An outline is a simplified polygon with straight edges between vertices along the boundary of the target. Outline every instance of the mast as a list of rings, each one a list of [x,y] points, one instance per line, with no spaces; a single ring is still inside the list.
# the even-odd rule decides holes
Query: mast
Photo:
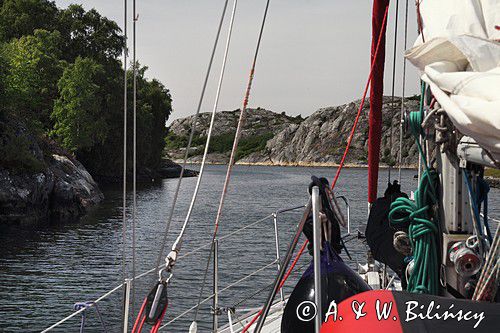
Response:
[[[372,34],[371,57],[371,62],[373,65],[373,76],[371,81],[370,94],[369,134],[368,141],[368,203],[371,204],[376,200],[377,196],[378,173],[379,169],[382,122],[382,111],[383,87],[385,52],[385,41],[386,23],[384,20],[385,13],[389,4],[389,0],[374,0],[372,12]],[[380,51],[376,52],[378,40],[380,35]]]

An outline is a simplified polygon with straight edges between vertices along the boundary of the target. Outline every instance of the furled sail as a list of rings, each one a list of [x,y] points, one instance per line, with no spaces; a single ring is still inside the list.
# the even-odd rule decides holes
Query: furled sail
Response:
[[[384,19],[389,5],[389,0],[375,0],[373,3],[372,18],[372,39],[371,52],[372,74],[370,86],[370,103],[369,126],[368,151],[368,203],[374,203],[377,197],[378,174],[379,168],[382,124],[382,110],[383,88],[385,53],[385,46],[386,20]]]
[[[472,138],[487,151],[496,161],[500,163],[500,0],[427,0],[421,2],[419,6],[420,20],[423,28],[413,47],[406,52],[406,58],[422,72],[422,80],[428,83],[434,96],[459,131]]]

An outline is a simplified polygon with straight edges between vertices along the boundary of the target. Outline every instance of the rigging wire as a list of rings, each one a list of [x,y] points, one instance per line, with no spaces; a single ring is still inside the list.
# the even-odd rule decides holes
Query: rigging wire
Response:
[[[226,0],[223,7],[222,14],[220,18],[215,40],[212,49],[207,69],[203,83],[201,92],[195,115],[193,117],[190,135],[188,141],[183,160],[180,173],[169,214],[166,223],[163,238],[155,267],[155,275],[158,272],[165,248],[169,231],[179,194],[185,168],[186,168],[188,156],[196,129],[196,125],[197,121],[205,95],[206,89],[210,75],[212,66],[216,51],[228,3],[229,0]]]
[[[241,136],[241,132],[245,119],[245,111],[248,105],[249,98],[254,76],[257,61],[268,12],[270,0],[267,0],[261,24],[260,30],[254,55],[251,67],[246,90],[235,135],[232,149],[228,165],[223,188],[215,221],[215,225],[212,240],[212,245],[216,238],[225,198],[227,191],[233,166],[235,161],[235,157],[239,141]],[[213,251],[213,245],[209,252],[203,279],[198,299],[198,304],[195,313],[194,322],[196,321],[199,311],[199,306],[206,282],[212,253]]]
[[[255,69],[263,33],[267,16],[270,0],[267,0],[263,18],[256,47],[252,65],[250,71],[249,78],[245,95],[242,108],[240,114],[235,136],[233,146],[228,164],[224,185],[220,200],[217,214],[215,223],[216,233],[218,228],[218,227],[222,213],[223,206],[228,187],[233,166],[234,165],[236,152],[241,135],[241,131],[245,120],[245,112],[248,105],[249,98],[254,76]]]
[[[137,65],[136,60],[136,25],[137,21],[136,0],[133,0],[133,198],[132,221],[132,276],[135,276],[136,270],[136,223],[137,201],[137,177],[136,179],[137,171]],[[132,314],[134,314],[135,297],[135,284],[132,284],[132,302],[131,304]]]
[[[205,166],[212,134],[220,96],[220,94],[224,77],[226,65],[228,57],[229,49],[232,33],[234,20],[237,6],[237,0],[234,0],[228,31],[227,37],[221,70],[217,87],[216,94],[211,116],[211,120],[210,122],[201,165],[195,188],[181,231],[176,240],[172,248],[179,250],[182,242],[183,235],[188,224],[196,201],[200,186]]]
[[[393,52],[392,75],[391,100],[391,111],[394,111],[395,109],[394,103],[395,95],[395,82],[396,72],[397,50],[398,19],[399,9],[399,0],[396,0],[395,9],[394,37]],[[392,150],[393,142],[393,117],[391,112],[390,123],[389,145],[389,149]],[[388,182],[391,183],[392,158],[392,154],[389,154],[389,158],[391,159],[388,164]]]
[[[124,105],[123,110],[123,175],[122,184],[123,188],[122,199],[123,203],[122,210],[122,280],[124,284],[127,277],[126,258],[126,248],[127,226],[127,200],[126,196],[127,186],[127,87],[128,89],[127,80],[127,55],[128,51],[127,44],[128,40],[127,23],[127,0],[124,0],[124,34],[123,57],[124,85],[124,97],[123,101]],[[122,303],[125,303],[126,298],[124,292]]]
[[[400,185],[401,183],[401,174],[402,160],[403,138],[403,130],[405,110],[405,99],[406,77],[406,65],[407,61],[405,57],[403,57],[403,62],[402,85],[402,89],[401,106],[400,117],[399,140],[399,144],[398,167],[398,179]],[[404,38],[404,50],[408,49],[407,48],[408,24],[408,0],[405,0],[405,15]]]

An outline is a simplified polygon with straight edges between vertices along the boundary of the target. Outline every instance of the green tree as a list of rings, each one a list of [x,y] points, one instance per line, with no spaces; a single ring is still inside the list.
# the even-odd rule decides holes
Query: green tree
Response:
[[[102,144],[106,139],[108,128],[105,120],[102,116],[101,108],[103,103],[98,82],[104,73],[102,66],[98,64],[92,59],[78,57],[73,64],[67,67],[58,83],[59,97],[55,103],[52,117],[55,122],[53,133],[60,141],[65,148],[73,152],[92,148],[95,144]]]
[[[172,111],[171,104],[172,100],[169,91],[159,81],[147,79],[145,75],[147,67],[142,67],[136,62],[137,74],[137,136],[138,156],[137,160],[139,167],[145,167],[153,169],[159,166],[165,145],[166,127],[166,123]],[[133,95],[133,67],[127,73],[129,91],[128,94],[129,133],[132,133]]]
[[[106,80],[98,81],[100,88],[96,96],[101,102],[101,111],[95,119],[104,119],[106,126],[106,136],[104,142],[95,142],[92,147],[85,149],[79,149],[75,151],[76,156],[89,170],[95,177],[103,179],[111,179],[116,177],[116,170],[122,169],[123,149],[123,78],[119,75],[109,76],[105,73]],[[147,169],[155,170],[160,164],[165,143],[166,122],[171,112],[171,97],[168,90],[156,80],[150,80],[145,77],[146,67],[141,67],[137,63],[137,163],[139,171]],[[127,110],[128,126],[128,149],[129,167],[131,167],[133,143],[132,139],[133,121],[133,77],[131,69],[127,72],[128,88],[128,106]]]
[[[0,2],[0,40],[9,41],[13,38],[19,38],[26,35],[32,35],[36,29],[42,29],[50,31],[54,30],[54,25],[57,21],[58,9],[53,1],[41,0],[5,0]]]
[[[51,133],[64,147],[73,152],[94,176],[115,177],[117,169],[122,168],[123,126],[123,78],[124,74],[120,60],[124,39],[116,22],[103,17],[94,9],[86,11],[79,5],[72,5],[65,9],[58,9],[52,0],[0,0],[0,124],[2,115],[8,114],[6,118],[28,124],[27,131],[32,132],[34,127],[42,129],[35,134],[40,138],[42,134]],[[169,91],[158,81],[145,78],[146,67],[138,67],[137,94],[138,167],[154,169],[159,166],[163,152],[166,131],[165,124],[171,112],[171,97]],[[132,134],[132,71],[126,74],[129,85],[127,114],[129,126],[128,131]],[[132,135],[128,135],[129,158],[132,150]]]
[[[140,116],[148,123],[142,124],[141,130],[142,134],[147,133],[151,136],[143,143],[149,146],[149,156],[144,160],[148,167],[155,168],[159,166],[165,145],[164,139],[166,135],[166,123],[172,110],[171,105],[171,97],[169,91],[158,81],[154,79],[150,81],[142,79],[140,94],[141,108]]]
[[[122,52],[124,41],[120,28],[115,22],[102,16],[94,9],[85,11],[81,5],[70,5],[67,9],[61,10],[58,20],[58,30],[62,33],[64,44],[64,59],[72,63],[76,57],[91,57],[101,63],[115,60]]]
[[[3,51],[9,68],[4,80],[6,100],[8,107],[30,122],[40,122],[44,128],[50,127],[50,116],[53,106],[53,102],[57,95],[57,82],[63,70],[63,64],[60,60],[60,35],[57,31],[51,32],[44,30],[36,30],[34,35],[24,36],[18,39],[14,39],[5,46]]]
[[[5,114],[6,110],[6,105],[7,101],[6,96],[6,84],[5,79],[8,73],[8,63],[5,54],[5,45],[0,44],[0,121]]]

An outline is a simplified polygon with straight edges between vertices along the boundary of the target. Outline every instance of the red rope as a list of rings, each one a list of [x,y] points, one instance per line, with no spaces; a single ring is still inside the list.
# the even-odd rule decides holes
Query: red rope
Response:
[[[290,275],[297,263],[304,251],[308,243],[308,240],[306,240],[300,249],[290,267],[284,276],[278,288],[278,292],[280,290]],[[241,333],[243,333],[247,332],[249,328],[253,325],[260,316],[262,313],[263,309],[261,309],[254,317],[244,328]]]
[[[144,310],[146,306],[147,299],[144,299],[143,303],[138,314],[132,330],[132,333],[135,333],[137,328],[139,328],[138,333],[142,328],[142,326],[144,323],[143,319],[145,319],[145,317],[142,317]],[[141,323],[142,320],[142,325]]]
[[[138,333],[142,332],[142,329],[146,320],[146,315],[144,315],[141,320],[137,331]]]
[[[164,309],[156,324],[152,327],[151,332],[152,333],[157,333],[160,327],[161,323],[162,322],[167,310],[168,306],[168,304],[167,305]]]
[[[145,314],[143,315],[146,305],[147,301],[147,297],[143,303],[138,314],[132,330],[131,333],[139,333],[141,332],[146,320],[146,316]],[[161,315],[157,321],[152,327],[150,332],[153,333],[157,333],[160,327],[162,321],[166,313],[168,305],[163,310]]]
[[[308,243],[308,240],[305,240],[296,257],[292,263],[289,269],[283,278],[279,286],[278,290],[280,290],[281,289],[293,270],[304,251]]]
[[[423,20],[421,16],[420,6],[421,0],[417,0],[416,3],[417,18],[418,32],[421,34],[422,38],[422,42],[425,43],[425,40],[423,30]]]
[[[362,99],[352,128],[348,140],[347,145],[333,181],[331,188],[333,190],[335,186],[340,175],[340,173],[343,167],[354,136],[361,113],[365,103],[366,97],[370,83],[372,79],[375,60],[379,51],[379,47],[384,33],[384,29],[381,29],[378,39],[375,54],[372,61],[369,76],[365,86]],[[389,7],[387,7],[385,11],[384,17],[383,21],[382,26],[384,26],[387,19],[388,11]]]

